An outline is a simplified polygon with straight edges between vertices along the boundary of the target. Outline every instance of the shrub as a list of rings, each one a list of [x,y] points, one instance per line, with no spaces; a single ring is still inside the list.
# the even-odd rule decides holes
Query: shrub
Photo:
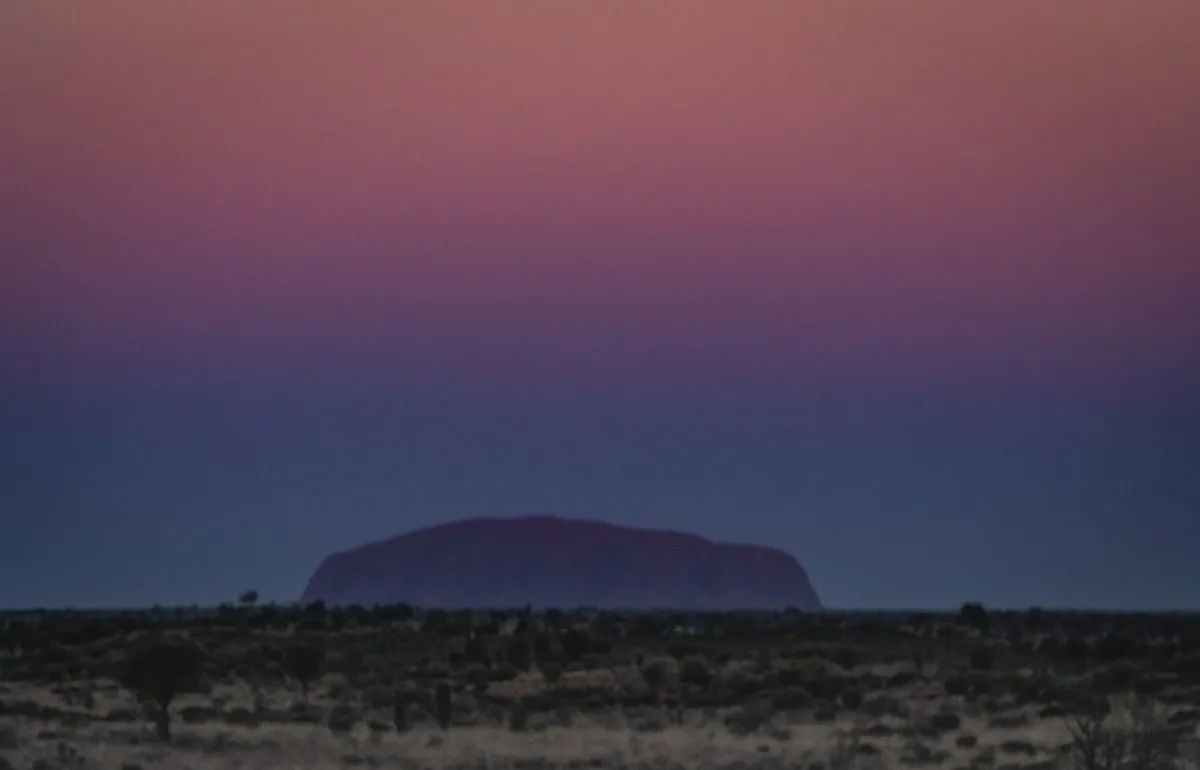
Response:
[[[970,650],[968,657],[969,664],[972,669],[979,670],[990,670],[994,664],[994,653],[990,647],[980,646]]]
[[[411,725],[409,714],[410,703],[406,694],[400,691],[394,691],[392,700],[393,722],[395,728],[397,732],[403,732],[409,729]]]
[[[931,715],[930,720],[930,726],[935,730],[942,732],[947,732],[957,730],[961,725],[961,718],[956,714],[946,711],[938,711]]]
[[[1177,750],[1177,737],[1171,731],[1165,712],[1161,705],[1135,697],[1110,697],[1107,702],[1087,715],[1070,720],[1067,726],[1071,736],[1071,758],[1080,770],[1106,770],[1110,768],[1155,768],[1172,766],[1172,756]]]
[[[561,635],[559,642],[564,656],[569,661],[578,661],[587,653],[591,651],[591,639],[585,631],[578,629],[569,629]]]
[[[798,711],[809,707],[814,703],[814,698],[805,688],[797,686],[778,690],[771,694],[771,703],[774,708],[783,711]]]
[[[1110,686],[1115,691],[1127,691],[1134,688],[1137,672],[1133,664],[1127,660],[1119,659],[1109,665],[1106,671]]]
[[[492,663],[487,639],[482,635],[478,635],[468,640],[465,645],[463,651],[463,656],[465,661],[470,664],[477,664],[486,666]]]
[[[838,676],[828,676],[817,679],[810,680],[805,687],[812,694],[816,697],[828,701],[832,701],[838,698],[847,687],[850,681]]]
[[[836,709],[830,706],[821,706],[816,709],[813,715],[814,720],[818,722],[831,722],[837,720],[837,713]]]
[[[1071,636],[1065,641],[1063,641],[1058,651],[1060,657],[1065,661],[1077,663],[1082,663],[1086,661],[1091,652],[1091,647],[1086,639],[1080,636]]]
[[[509,729],[515,732],[523,732],[528,728],[529,712],[522,704],[513,704],[509,711],[508,720]]]
[[[698,655],[685,657],[680,666],[679,675],[679,681],[684,684],[690,684],[706,690],[713,680],[713,673],[706,659]]]
[[[434,715],[439,727],[444,730],[450,728],[453,712],[453,699],[451,687],[449,682],[443,681],[437,684],[434,694]]]
[[[539,665],[546,664],[551,662],[561,664],[564,660],[564,652],[555,635],[547,630],[535,634],[532,641],[535,658]]]
[[[510,663],[520,671],[529,671],[533,664],[533,653],[530,644],[526,639],[519,637],[514,637],[506,644],[505,655],[506,661]]]
[[[359,712],[350,705],[340,704],[333,707],[328,718],[327,726],[331,733],[338,735],[345,734],[351,732],[360,717]]]
[[[841,695],[841,703],[847,709],[853,710],[858,708],[862,703],[864,698],[862,692],[858,689],[854,687],[850,687],[843,691]]]
[[[678,667],[675,660],[669,657],[659,657],[646,662],[640,669],[641,676],[651,690],[657,694],[670,685],[678,677]]]
[[[959,696],[966,695],[970,688],[970,681],[964,676],[955,674],[950,676],[945,679],[944,688],[948,695],[957,695]]]
[[[170,741],[169,705],[179,694],[200,691],[206,657],[203,650],[189,640],[178,637],[153,638],[134,647],[127,653],[117,679],[140,700],[152,707],[158,736],[164,741]]]
[[[989,614],[982,604],[975,602],[971,602],[963,604],[959,613],[959,619],[962,624],[975,629],[983,633],[987,633],[991,625],[991,619]]]
[[[756,731],[770,724],[772,716],[772,710],[770,704],[759,701],[754,701],[727,715],[724,720],[727,729],[734,735],[746,735]]]
[[[320,677],[325,661],[325,654],[323,648],[310,644],[297,644],[287,649],[284,655],[283,666],[288,673],[300,683],[302,696],[306,701],[310,683]]]
[[[548,684],[552,685],[561,679],[563,672],[562,666],[557,663],[552,662],[548,662],[541,665],[540,668],[544,681]]]
[[[864,714],[878,718],[890,715],[904,718],[908,716],[910,710],[906,702],[897,697],[890,694],[882,693],[864,699],[859,708]]]

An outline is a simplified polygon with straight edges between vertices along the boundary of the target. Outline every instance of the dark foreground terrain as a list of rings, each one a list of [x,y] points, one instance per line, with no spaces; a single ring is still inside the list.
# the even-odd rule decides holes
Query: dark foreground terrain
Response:
[[[836,770],[876,767],[1150,769],[1197,768],[1200,713],[1200,619],[1193,616],[996,613],[969,604],[958,614],[625,614],[601,612],[416,612],[404,606],[358,609],[256,607],[249,596],[239,607],[112,613],[31,612],[0,615],[0,768],[328,768],[357,766],[419,768],[784,768]]]

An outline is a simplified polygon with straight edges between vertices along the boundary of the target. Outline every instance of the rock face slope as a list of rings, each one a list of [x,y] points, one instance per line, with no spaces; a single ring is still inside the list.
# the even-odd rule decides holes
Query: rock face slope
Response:
[[[574,607],[701,610],[784,609],[819,610],[823,608],[802,567],[793,557],[780,550],[757,546],[716,543],[694,534],[640,529],[550,516],[529,516],[517,518],[477,518],[431,527],[328,556],[315,571],[302,596],[301,602],[323,601],[330,605],[405,603],[418,606],[447,608]]]

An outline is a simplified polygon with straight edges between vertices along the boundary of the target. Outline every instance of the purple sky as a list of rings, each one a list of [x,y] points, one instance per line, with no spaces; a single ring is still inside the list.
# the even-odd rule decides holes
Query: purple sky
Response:
[[[802,560],[828,606],[953,606],[969,599],[1008,605],[1127,607],[1198,606],[1200,571],[1194,549],[1200,477],[1200,218],[1200,5],[1190,0],[1035,4],[757,4],[501,2],[427,6],[290,2],[11,4],[0,10],[0,353],[1,505],[14,524],[0,543],[0,606],[218,602],[254,586],[268,598],[293,599],[324,553],[448,518],[540,512],[670,527],[784,547]]]

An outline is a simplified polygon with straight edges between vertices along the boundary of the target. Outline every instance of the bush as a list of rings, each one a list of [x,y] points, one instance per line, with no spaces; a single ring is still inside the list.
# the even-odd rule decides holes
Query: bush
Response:
[[[592,650],[591,639],[585,631],[578,629],[569,629],[560,636],[559,643],[563,654],[568,661],[578,661],[586,654]]]
[[[444,681],[437,684],[434,694],[434,716],[440,728],[444,730],[450,727],[453,714],[453,699],[451,687],[449,682]]]
[[[492,662],[487,638],[482,635],[478,635],[468,640],[465,645],[462,653],[465,661],[469,664],[475,664],[487,666]]]
[[[540,668],[544,681],[548,684],[552,685],[561,679],[563,672],[562,666],[557,663],[549,662],[541,665]]]
[[[675,681],[678,676],[678,665],[674,659],[669,657],[659,657],[646,662],[641,668],[640,672],[642,677],[653,693],[659,693]]]
[[[781,711],[798,711],[809,707],[814,703],[814,698],[805,688],[797,686],[778,690],[771,694],[771,706]]]
[[[561,664],[564,660],[564,652],[556,637],[552,632],[542,631],[534,635],[532,643],[535,657],[539,665],[550,663]]]
[[[863,703],[863,694],[857,688],[851,687],[842,692],[841,697],[841,703],[846,709],[853,710],[858,708]]]
[[[117,679],[140,700],[152,706],[158,735],[164,741],[170,741],[169,705],[178,695],[189,692],[198,692],[201,688],[206,657],[203,650],[189,640],[179,637],[162,637],[151,639],[134,647],[127,653]]]
[[[698,655],[693,655],[685,658],[680,666],[679,675],[679,681],[684,684],[690,684],[706,690],[713,680],[713,673],[706,659]]]
[[[852,681],[839,676],[827,676],[807,682],[806,689],[816,697],[828,701],[833,701],[839,698]]]
[[[755,701],[727,715],[724,720],[727,729],[734,735],[746,735],[759,730],[769,725],[773,716],[771,705],[760,701]]]
[[[991,619],[989,614],[982,604],[975,602],[970,602],[963,605],[960,610],[959,617],[960,622],[964,625],[977,630],[983,633],[987,633],[991,625]]]
[[[968,658],[970,667],[975,670],[990,670],[994,665],[994,653],[990,647],[981,646],[973,649],[969,652]]]
[[[340,704],[333,707],[328,718],[327,726],[331,733],[338,735],[342,735],[351,732],[361,716],[358,711],[349,705]]]
[[[1133,689],[1136,681],[1137,670],[1132,663],[1127,660],[1116,660],[1107,667],[1107,676],[1112,691],[1127,691]]]
[[[947,732],[957,730],[961,725],[961,718],[956,714],[946,711],[938,711],[931,715],[930,720],[930,726],[939,732]]]
[[[1177,738],[1170,729],[1165,710],[1160,705],[1137,698],[1114,697],[1088,715],[1072,719],[1067,724],[1071,739],[1071,759],[1074,765],[1085,770],[1101,770],[1105,768],[1164,768],[1174,766],[1173,756],[1178,749]]]
[[[307,699],[309,684],[320,676],[325,662],[325,654],[323,648],[310,644],[297,644],[287,649],[284,655],[283,664],[286,671],[299,682],[303,698]]]
[[[505,659],[520,671],[529,671],[533,664],[533,652],[529,643],[526,639],[519,637],[514,637],[508,641],[505,650]]]
[[[944,688],[947,694],[961,696],[967,694],[970,689],[970,683],[966,677],[957,674],[949,676],[945,681]]]
[[[522,704],[514,704],[510,709],[508,717],[508,725],[509,729],[515,732],[523,732],[528,728],[529,712]]]
[[[409,715],[410,703],[406,694],[400,691],[394,691],[392,699],[393,724],[397,732],[405,732],[411,727],[411,723]]]

